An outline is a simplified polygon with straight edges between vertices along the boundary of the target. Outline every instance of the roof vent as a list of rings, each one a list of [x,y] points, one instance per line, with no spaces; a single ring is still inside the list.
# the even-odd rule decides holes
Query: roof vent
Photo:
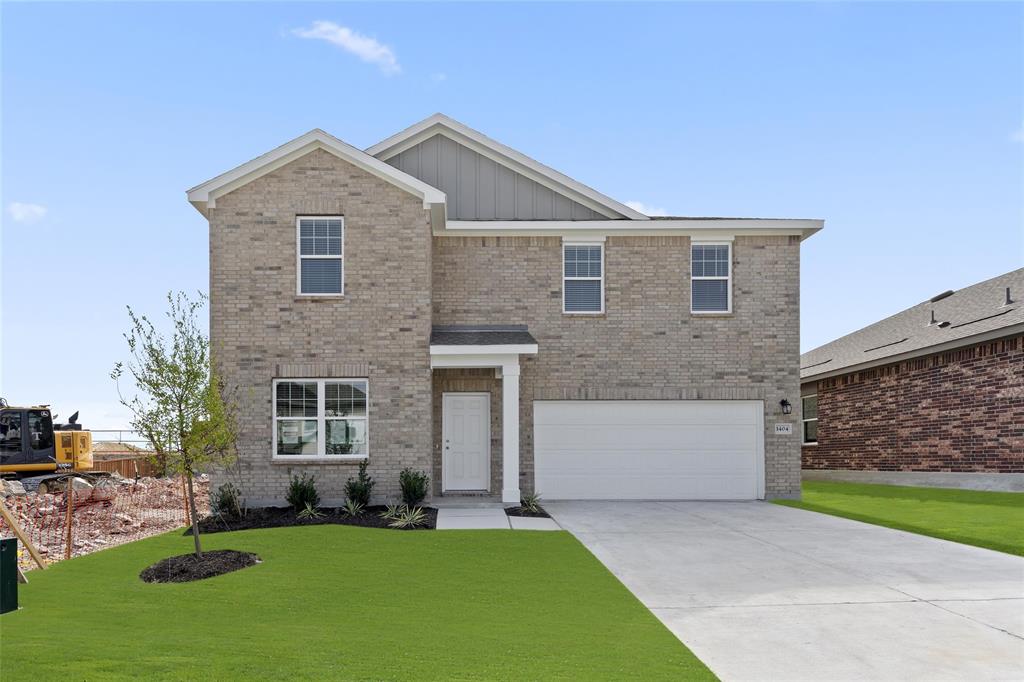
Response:
[[[938,324],[939,329],[940,328],[944,328],[949,327],[951,323],[949,321],[945,321]]]
[[[937,324],[937,319],[936,319],[934,310],[933,308],[930,312],[930,320],[928,324],[929,326]]]
[[[943,299],[948,297],[954,294],[954,290],[948,290],[935,296],[930,299],[930,302],[936,302]]]
[[[1010,287],[1005,287],[1005,300],[1003,306],[1007,306],[1011,305],[1014,301],[1012,300],[1010,291]]]

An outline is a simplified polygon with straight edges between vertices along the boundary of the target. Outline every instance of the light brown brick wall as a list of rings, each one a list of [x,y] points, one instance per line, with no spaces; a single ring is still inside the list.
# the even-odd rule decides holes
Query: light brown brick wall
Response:
[[[434,281],[433,310],[435,324],[527,324],[540,345],[537,357],[524,357],[521,384],[521,489],[533,490],[533,399],[756,399],[765,401],[766,495],[771,496],[798,496],[800,488],[800,445],[797,415],[782,416],[777,403],[783,398],[799,403],[799,240],[795,237],[736,237],[733,252],[733,315],[700,317],[689,313],[689,239],[685,237],[609,237],[606,243],[606,313],[598,317],[562,314],[561,237],[436,237],[433,252]],[[773,424],[783,422],[794,424],[792,436],[775,436]]]
[[[431,320],[431,239],[427,212],[419,199],[319,149],[221,198],[210,212],[211,338],[216,360],[229,386],[239,386],[240,477],[243,491],[253,503],[283,500],[290,474],[306,471],[316,475],[322,499],[341,500],[344,481],[356,472],[353,464],[280,464],[271,462],[272,379],[287,376],[369,377],[370,473],[377,479],[376,498],[398,496],[398,472],[406,466],[431,470],[431,376],[428,345]],[[345,298],[304,298],[296,295],[296,215],[344,215]]]

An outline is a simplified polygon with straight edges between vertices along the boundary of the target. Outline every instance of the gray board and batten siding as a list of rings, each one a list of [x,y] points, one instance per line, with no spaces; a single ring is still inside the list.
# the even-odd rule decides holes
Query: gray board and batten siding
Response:
[[[602,214],[502,165],[446,136],[437,134],[388,159],[387,163],[445,192],[448,199],[448,218],[455,220],[597,220],[621,217]]]

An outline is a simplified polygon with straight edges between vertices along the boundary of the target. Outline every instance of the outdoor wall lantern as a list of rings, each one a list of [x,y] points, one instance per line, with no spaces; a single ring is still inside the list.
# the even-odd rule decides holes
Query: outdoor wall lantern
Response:
[[[787,415],[791,414],[792,410],[792,406],[788,399],[783,398],[779,403],[783,414]]]

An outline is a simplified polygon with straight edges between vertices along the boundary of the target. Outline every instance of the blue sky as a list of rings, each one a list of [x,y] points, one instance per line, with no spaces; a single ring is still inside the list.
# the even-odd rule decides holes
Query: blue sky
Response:
[[[108,371],[125,353],[126,305],[159,314],[168,289],[206,290],[208,270],[206,222],[186,201],[183,190],[317,126],[363,148],[439,110],[616,198],[679,215],[825,218],[827,229],[803,244],[802,344],[804,351],[937,294],[1023,266],[1024,251],[1024,8],[1020,4],[828,3],[808,4],[207,4],[2,4],[2,355],[0,394],[19,402],[52,402],[63,415],[82,408],[84,424],[102,429],[125,425]]]

